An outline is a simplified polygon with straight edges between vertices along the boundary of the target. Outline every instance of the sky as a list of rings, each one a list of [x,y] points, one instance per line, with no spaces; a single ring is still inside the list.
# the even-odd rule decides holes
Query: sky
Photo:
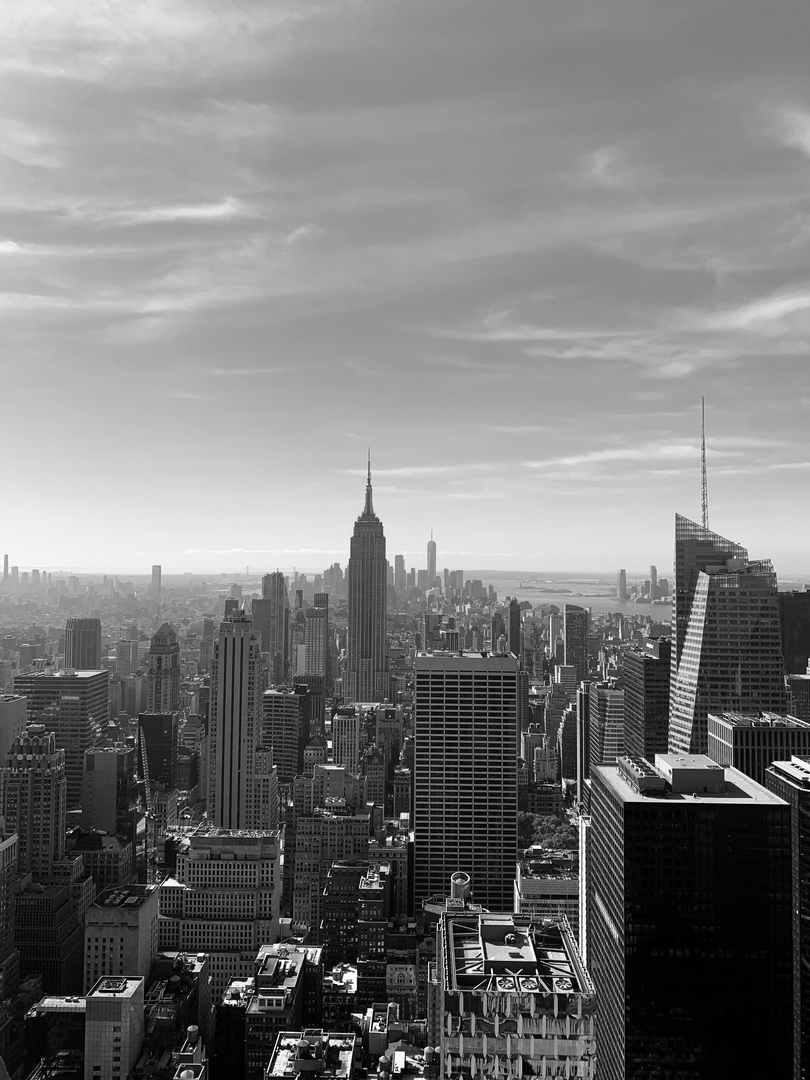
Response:
[[[217,571],[345,563],[353,521],[362,508],[367,449],[371,447],[375,507],[385,526],[389,553],[421,567],[431,526],[441,567],[568,570],[672,565],[675,512],[700,517],[700,398],[705,395],[710,525],[787,574],[809,573],[810,375],[810,10],[803,0],[387,0],[5,0],[0,5],[0,420],[4,457],[0,503],[0,546],[19,567]]]

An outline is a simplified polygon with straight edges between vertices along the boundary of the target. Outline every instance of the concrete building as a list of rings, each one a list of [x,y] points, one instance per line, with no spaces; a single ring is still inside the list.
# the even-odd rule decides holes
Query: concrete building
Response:
[[[99,979],[86,996],[84,1080],[125,1080],[139,1058],[144,1040],[144,978],[115,977]]]
[[[204,951],[210,955],[214,999],[221,997],[230,979],[250,976],[258,948],[264,943],[277,940],[279,922],[282,841],[280,833],[209,828],[181,839],[178,846],[175,876],[166,879],[159,885],[159,948],[189,952]]]
[[[387,578],[386,543],[382,523],[373,510],[370,462],[369,463],[364,509],[356,521],[350,544],[350,556],[347,570],[348,586],[348,618],[346,663],[344,673],[345,699],[349,702],[380,702],[387,698],[389,691],[389,679],[386,644],[386,612]]]
[[[488,1075],[594,1078],[596,1065],[595,990],[565,918],[535,921],[529,916],[483,912],[457,898],[448,900],[437,930],[436,959],[429,982],[429,1040],[438,1053],[441,1077],[481,1073]]]
[[[360,770],[361,732],[361,710],[355,705],[350,705],[336,710],[332,718],[332,762],[337,765],[341,765],[350,773],[357,774]]]
[[[85,993],[104,976],[140,976],[147,979],[158,954],[158,887],[154,885],[128,885],[106,887],[89,907],[85,920],[84,943],[84,983]]]
[[[476,899],[490,909],[505,910],[511,908],[514,855],[517,849],[517,662],[515,657],[437,654],[417,656],[414,664],[415,684],[414,707],[415,756],[414,763],[415,897],[417,907],[429,897],[444,893],[449,876],[457,870],[470,874],[475,884]]]
[[[41,725],[31,724],[13,743],[0,772],[0,808],[8,830],[18,835],[18,868],[21,873],[32,873],[36,879],[48,880],[55,863],[65,857],[66,803],[66,787],[65,752],[57,747],[56,736]]]
[[[810,674],[787,674],[786,679],[789,697],[789,703],[790,713],[803,721],[810,722]]]
[[[273,762],[278,772],[279,784],[290,784],[295,776],[303,773],[304,763],[304,749],[308,740],[308,727],[306,723],[306,696],[291,690],[276,687],[266,690],[262,696],[261,747],[272,751]]]
[[[550,851],[542,848],[534,847],[525,851],[524,858],[517,863],[514,885],[514,898],[513,909],[516,914],[531,916],[536,922],[548,917],[566,916],[576,938],[579,931],[579,857],[577,851]]]
[[[101,666],[101,621],[97,618],[71,618],[66,621],[65,632],[65,668],[77,670],[99,670]]]
[[[279,1032],[306,1026],[317,1018],[313,1017],[319,999],[323,974],[322,950],[318,947],[310,947],[277,944],[262,946],[257,955],[253,983],[253,991],[246,1006],[245,1031],[245,1080],[261,1080],[272,1055]]]
[[[726,712],[720,715],[708,714],[708,757],[721,766],[736,768],[761,784],[765,783],[766,770],[775,761],[810,755],[810,722],[802,721],[793,716],[768,713],[749,715]]]
[[[14,680],[15,692],[27,696],[28,721],[45,724],[46,730],[55,732],[57,748],[64,749],[67,784],[67,809],[81,808],[81,802],[85,752],[96,742],[109,717],[109,672],[105,670],[65,670],[53,673],[36,672],[19,675]]]
[[[119,839],[117,836],[95,831],[89,832],[75,831],[68,837],[68,855],[81,856],[86,873],[91,877],[97,889],[101,890],[109,886],[124,886],[133,883],[135,878],[134,853],[133,842]]]
[[[592,768],[592,810],[587,865],[587,956],[599,998],[599,1080],[649,1080],[652,1066],[660,1076],[689,1078],[790,1075],[792,1026],[791,863],[790,807],[737,769],[723,769],[704,755],[656,755],[655,767],[642,758],[620,757],[616,765]],[[731,1037],[751,1008],[751,988],[756,986],[756,1040]]]
[[[252,600],[251,611],[260,651],[268,655],[271,681],[276,685],[288,682],[290,674],[291,641],[290,630],[290,605],[284,575],[280,570],[262,577],[262,597]]]

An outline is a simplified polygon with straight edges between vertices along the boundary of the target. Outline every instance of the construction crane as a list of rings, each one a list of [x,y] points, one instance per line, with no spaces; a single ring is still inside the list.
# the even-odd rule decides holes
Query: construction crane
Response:
[[[139,727],[139,737],[146,809],[146,842],[145,855],[147,883],[152,883],[156,876],[155,869],[156,847],[156,817],[153,804],[152,787],[149,769],[147,746],[142,727]]]
[[[701,488],[702,510],[702,525],[704,529],[709,530],[708,503],[707,469],[706,460],[705,425],[705,398],[701,397]]]

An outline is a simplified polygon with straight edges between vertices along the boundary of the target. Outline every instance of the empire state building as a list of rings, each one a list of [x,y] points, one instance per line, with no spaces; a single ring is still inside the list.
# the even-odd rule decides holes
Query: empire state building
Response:
[[[345,676],[345,696],[347,701],[378,702],[384,700],[390,691],[386,649],[386,597],[387,575],[386,544],[382,523],[373,510],[370,459],[369,461],[364,510],[356,520],[351,540],[348,567],[348,628]]]

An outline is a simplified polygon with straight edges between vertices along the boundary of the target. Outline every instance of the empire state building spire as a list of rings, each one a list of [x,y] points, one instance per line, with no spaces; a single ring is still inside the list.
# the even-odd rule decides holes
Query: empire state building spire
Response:
[[[372,497],[371,466],[370,459],[370,449],[369,447],[368,456],[368,465],[367,482],[365,496],[364,516],[374,516]]]

